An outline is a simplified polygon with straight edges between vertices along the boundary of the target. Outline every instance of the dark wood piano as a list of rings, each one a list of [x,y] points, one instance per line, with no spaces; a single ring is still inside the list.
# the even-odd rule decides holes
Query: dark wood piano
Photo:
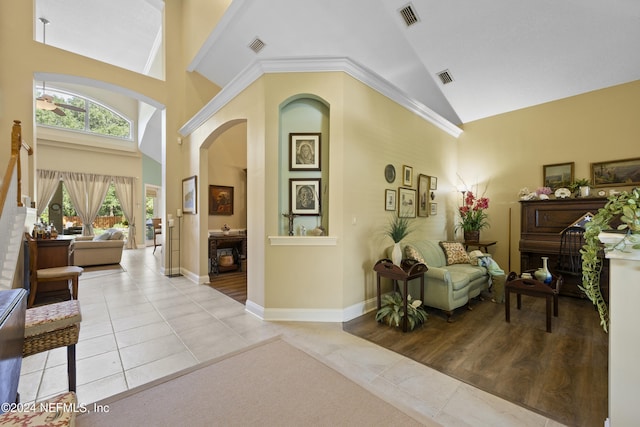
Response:
[[[561,233],[564,229],[589,212],[596,214],[601,207],[607,202],[606,198],[574,198],[564,199],[521,201],[521,233],[519,247],[521,258],[521,271],[536,269],[542,266],[541,256],[549,256],[549,269],[553,272],[557,262],[560,245]],[[560,294],[575,297],[586,298],[583,292],[578,288],[581,278],[572,276],[563,277],[564,281]],[[604,299],[608,301],[608,286],[609,280],[608,267],[609,261],[605,259],[601,279],[601,288]]]

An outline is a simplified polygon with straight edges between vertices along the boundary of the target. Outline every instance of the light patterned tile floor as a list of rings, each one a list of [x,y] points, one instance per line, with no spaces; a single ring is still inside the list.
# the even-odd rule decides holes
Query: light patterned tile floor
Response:
[[[559,426],[556,422],[467,385],[395,353],[344,332],[340,323],[265,322],[244,311],[244,306],[208,286],[193,283],[184,277],[169,278],[160,273],[160,252],[147,249],[124,251],[121,271],[87,272],[81,277],[79,295],[83,319],[77,349],[77,366],[78,396],[81,403],[88,404],[186,368],[278,335],[283,335],[289,342],[317,356],[354,381],[381,397],[401,407],[408,407],[426,420],[446,426]],[[27,357],[23,361],[19,391],[23,402],[38,401],[64,391],[68,388],[66,372],[66,350],[61,348]]]

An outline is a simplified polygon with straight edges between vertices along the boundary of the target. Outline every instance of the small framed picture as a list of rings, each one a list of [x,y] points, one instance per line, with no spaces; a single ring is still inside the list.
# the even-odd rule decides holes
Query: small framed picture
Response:
[[[544,178],[543,187],[549,187],[553,190],[560,188],[567,187],[574,181],[574,162],[567,162],[569,163],[552,164],[543,166],[543,176]]]
[[[214,185],[209,185],[209,215],[233,215],[234,209],[234,187]]]
[[[433,216],[437,215],[437,203],[431,202],[430,204],[429,202],[430,211],[430,215]]]
[[[405,186],[411,187],[413,184],[413,168],[410,166],[404,165],[403,168],[403,180],[402,184]]]
[[[296,215],[305,215],[316,216],[320,215],[321,210],[320,189],[321,178],[313,178],[309,179],[290,179],[290,212]]]
[[[400,187],[398,191],[398,217],[412,218],[416,217],[416,189],[404,188]]]
[[[182,180],[182,209],[183,213],[188,214],[197,214],[197,176],[193,176],[189,177]]]
[[[430,182],[429,186],[430,190],[437,190],[438,180],[438,178],[434,176],[432,176],[428,178],[430,178]]]
[[[421,174],[419,174],[417,183],[418,201],[418,208],[417,215],[420,217],[428,217],[429,189],[429,176]]]
[[[289,133],[290,143],[289,171],[321,171],[321,133]]]
[[[390,189],[386,189],[385,192],[385,210],[388,211],[395,211],[397,206],[397,203],[396,198],[397,194],[396,190]]]

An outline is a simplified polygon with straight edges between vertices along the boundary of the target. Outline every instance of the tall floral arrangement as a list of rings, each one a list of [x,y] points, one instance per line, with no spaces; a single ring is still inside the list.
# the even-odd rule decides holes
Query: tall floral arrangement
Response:
[[[459,213],[461,220],[455,229],[461,229],[464,231],[478,231],[490,226],[488,220],[488,216],[485,211],[489,206],[489,199],[485,196],[477,198],[476,195],[471,191],[467,191],[464,196],[463,205],[459,207]]]

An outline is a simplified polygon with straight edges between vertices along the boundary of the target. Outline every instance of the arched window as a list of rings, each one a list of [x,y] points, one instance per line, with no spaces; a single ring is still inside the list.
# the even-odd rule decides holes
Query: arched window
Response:
[[[112,109],[91,99],[69,92],[56,89],[37,87],[36,121],[38,125],[60,128],[72,131],[84,132],[128,140],[132,140],[132,121],[116,112]]]

